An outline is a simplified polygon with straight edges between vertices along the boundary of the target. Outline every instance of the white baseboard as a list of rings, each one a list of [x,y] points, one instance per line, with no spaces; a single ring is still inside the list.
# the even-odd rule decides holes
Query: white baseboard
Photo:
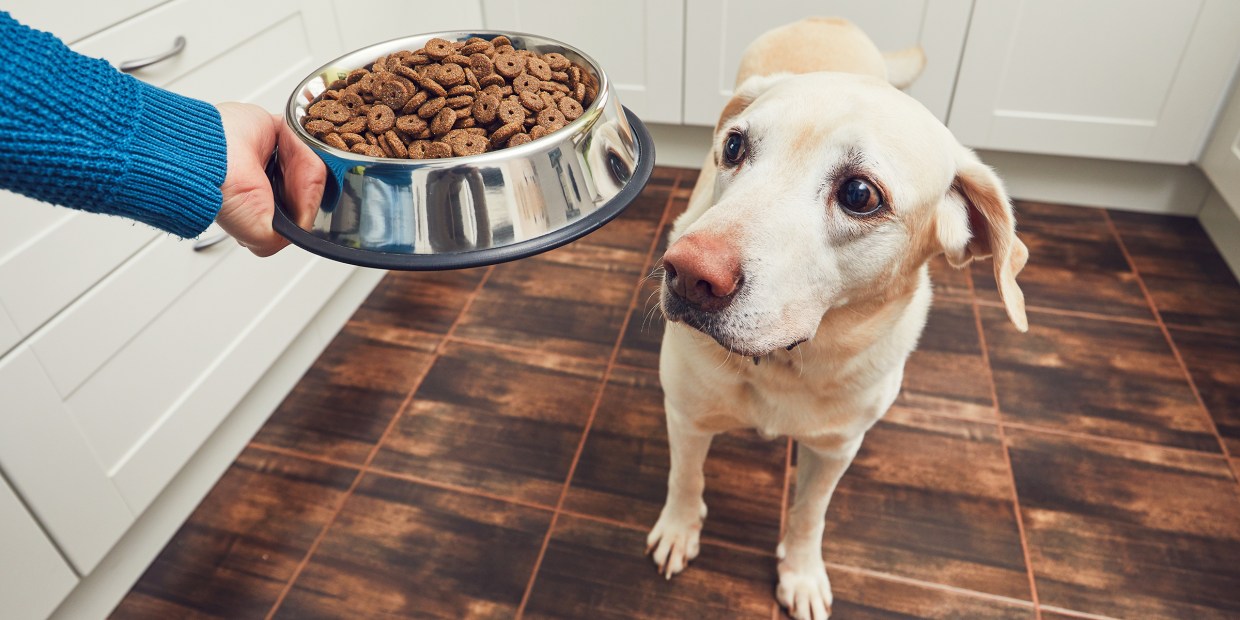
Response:
[[[1194,167],[991,151],[979,151],[982,160],[996,169],[1004,180],[1010,195],[1016,199],[1169,214],[1197,215],[1211,186],[1199,169]],[[694,168],[700,167],[711,145],[713,131],[711,127],[649,124],[656,148],[656,160],[659,165]]]
[[[249,441],[383,276],[387,272],[359,268],[351,275],[255,385],[94,570],[84,578],[52,615],[56,619],[91,620],[108,616],[231,464]]]
[[[1211,191],[1198,217],[1202,226],[1205,230],[1237,279],[1240,280],[1240,218],[1234,209],[1229,206],[1218,192]]]

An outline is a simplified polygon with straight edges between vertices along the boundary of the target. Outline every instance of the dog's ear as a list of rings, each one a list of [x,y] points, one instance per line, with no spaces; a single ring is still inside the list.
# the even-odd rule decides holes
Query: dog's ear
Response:
[[[943,203],[936,224],[937,233],[946,258],[953,267],[962,268],[975,259],[993,257],[995,279],[999,293],[1011,322],[1023,333],[1028,327],[1023,294],[1016,281],[1016,277],[1027,261],[1028,249],[1017,237],[1012,207],[1000,179],[991,169],[983,164],[971,150],[961,147],[956,176]]]
[[[920,46],[914,46],[902,50],[884,53],[883,57],[887,72],[889,82],[897,88],[903,90],[907,88],[920,76],[926,65],[926,56]]]
[[[725,105],[715,128],[716,133],[722,129],[729,121],[738,115],[746,108],[759,96],[778,83],[790,77],[790,73],[783,72],[766,75],[758,75],[747,78],[734,92],[733,96]]]

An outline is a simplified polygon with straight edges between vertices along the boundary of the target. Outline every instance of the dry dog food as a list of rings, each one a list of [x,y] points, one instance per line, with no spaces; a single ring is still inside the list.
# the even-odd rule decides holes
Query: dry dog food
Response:
[[[405,50],[386,55],[332,83],[311,104],[301,122],[307,132],[335,148],[374,157],[421,159],[472,155],[527,143],[557,130],[579,117],[597,96],[597,78],[559,53],[540,54],[515,48],[507,37],[499,36],[489,40],[477,37],[455,42],[434,38],[417,50]]]

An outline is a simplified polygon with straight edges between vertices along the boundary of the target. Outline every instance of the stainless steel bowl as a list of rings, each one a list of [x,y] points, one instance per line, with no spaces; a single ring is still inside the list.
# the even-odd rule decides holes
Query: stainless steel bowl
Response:
[[[291,242],[321,256],[361,266],[408,270],[432,270],[471,267],[513,260],[546,251],[582,237],[615,217],[635,198],[647,182],[655,160],[652,141],[643,123],[621,105],[609,79],[594,60],[575,48],[541,36],[509,32],[438,32],[396,39],[354,51],[321,67],[299,85],[288,102],[285,118],[297,136],[324,161],[327,171],[326,190],[310,228],[299,227],[284,206],[280,168],[274,157],[267,170],[277,194],[274,228]],[[476,37],[490,39],[502,34],[509,37],[516,48],[544,53],[559,52],[594,74],[600,84],[595,101],[579,117],[560,130],[523,145],[468,157],[415,160],[375,158],[336,150],[305,132],[300,123],[310,102],[334,80],[384,55],[403,49],[418,49],[434,36],[453,41]]]

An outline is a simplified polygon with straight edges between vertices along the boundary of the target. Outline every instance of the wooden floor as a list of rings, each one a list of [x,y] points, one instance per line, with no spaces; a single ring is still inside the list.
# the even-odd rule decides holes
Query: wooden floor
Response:
[[[717,439],[707,465],[707,519],[701,555],[682,576],[664,582],[641,551],[665,495],[668,454],[656,364],[662,323],[652,312],[655,283],[645,279],[662,250],[668,221],[684,208],[695,174],[688,170],[660,169],[638,202],[617,221],[581,242],[533,259],[472,271],[388,275],[121,603],[116,618],[422,618],[778,618],[774,552],[790,496],[793,464],[789,442],[740,433]],[[987,263],[959,273],[934,264],[937,300],[921,345],[908,364],[903,394],[887,417],[870,433],[828,511],[825,551],[836,597],[835,618],[1234,618],[1240,616],[1240,485],[1240,360],[1240,288],[1195,220],[1021,202],[1017,218],[1033,259],[1020,278],[1030,305],[1030,332],[1020,335],[1005,320]]]

